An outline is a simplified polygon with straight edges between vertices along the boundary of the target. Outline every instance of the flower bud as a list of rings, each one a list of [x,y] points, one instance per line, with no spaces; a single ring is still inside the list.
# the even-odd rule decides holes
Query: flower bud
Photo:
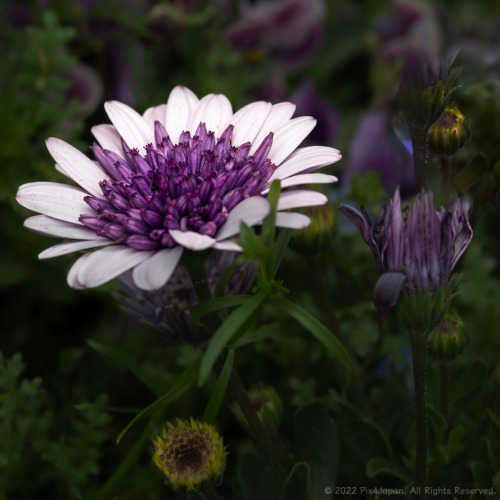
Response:
[[[301,213],[311,218],[311,223],[306,228],[295,230],[293,233],[290,244],[293,249],[302,255],[309,257],[317,257],[327,252],[332,248],[334,240],[334,232],[336,223],[334,210],[331,204],[328,203],[320,206],[308,207],[301,210]]]
[[[456,359],[466,346],[468,342],[467,336],[463,322],[455,310],[450,309],[443,320],[429,336],[427,344],[429,355],[438,361],[445,362],[450,362]]]
[[[429,146],[432,151],[442,156],[453,156],[466,142],[470,136],[470,130],[467,124],[464,116],[456,106],[452,104],[445,109],[445,111],[430,130],[429,135]]]
[[[175,425],[167,421],[167,428],[163,429],[162,436],[157,436],[153,442],[155,447],[152,458],[154,464],[163,474],[166,480],[166,484],[175,490],[184,494],[189,493],[205,491],[221,484],[226,462],[226,455],[222,439],[213,426],[206,423],[197,421],[192,418],[188,421],[176,420]]]
[[[250,402],[256,413],[258,418],[264,426],[271,429],[277,429],[281,420],[283,410],[281,400],[273,387],[260,385],[252,387],[248,392]],[[250,428],[246,419],[239,405],[235,403],[231,405],[231,409],[240,425],[245,429],[250,432]]]

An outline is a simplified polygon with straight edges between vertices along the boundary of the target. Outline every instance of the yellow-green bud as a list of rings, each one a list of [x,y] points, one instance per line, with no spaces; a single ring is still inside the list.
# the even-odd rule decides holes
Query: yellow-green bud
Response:
[[[429,146],[432,151],[442,156],[453,156],[466,142],[470,136],[470,131],[464,116],[460,111],[457,106],[450,104],[445,110],[441,116],[429,131]]]
[[[290,243],[291,247],[300,254],[309,258],[319,256],[327,252],[332,248],[334,240],[334,232],[336,223],[334,210],[331,204],[329,203],[323,205],[304,208],[299,211],[311,219],[311,223],[305,229],[296,229],[293,233]]]
[[[450,309],[445,317],[437,327],[430,335],[427,343],[429,355],[436,360],[443,362],[453,361],[458,355],[462,353],[468,342],[465,326],[463,322],[455,310]]]
[[[163,429],[162,436],[157,436],[153,442],[155,448],[152,457],[154,465],[162,472],[166,480],[166,484],[175,490],[184,493],[199,492],[208,490],[221,483],[226,463],[226,454],[221,437],[212,425],[197,421],[192,418],[188,421],[183,421],[176,419],[175,425],[167,421],[167,427]]]
[[[273,387],[260,385],[251,388],[248,392],[248,396],[251,404],[255,411],[257,416],[264,426],[274,430],[278,427],[281,420],[283,410],[281,400]],[[237,420],[243,428],[250,432],[250,428],[245,417],[238,404],[235,403],[231,405],[231,409]]]

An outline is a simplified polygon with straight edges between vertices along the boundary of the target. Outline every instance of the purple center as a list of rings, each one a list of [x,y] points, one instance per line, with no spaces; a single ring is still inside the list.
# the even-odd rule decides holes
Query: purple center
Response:
[[[145,250],[177,247],[168,230],[193,231],[203,235],[214,236],[227,219],[229,212],[245,198],[257,195],[268,185],[267,181],[276,167],[267,157],[272,145],[273,133],[268,134],[253,155],[248,155],[252,144],[248,142],[236,148],[231,145],[233,126],[229,126],[216,142],[213,132],[207,132],[205,124],[201,122],[193,138],[188,131],[181,133],[178,144],[173,145],[164,127],[157,121],[155,127],[156,148],[151,144],[147,145],[145,158],[135,149],[129,149],[122,140],[123,158],[111,151],[103,149],[96,144],[91,148],[99,163],[111,178],[100,182],[103,198],[88,196],[84,199],[96,215],[81,215],[79,219],[84,225],[95,230],[97,234],[115,241],[119,240],[136,249]]]

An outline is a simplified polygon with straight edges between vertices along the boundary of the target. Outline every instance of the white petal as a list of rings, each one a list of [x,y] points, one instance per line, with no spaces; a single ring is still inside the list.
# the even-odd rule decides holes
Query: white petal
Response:
[[[141,154],[145,154],[145,146],[150,143],[153,143],[154,137],[153,129],[149,127],[143,117],[130,107],[122,103],[115,101],[107,101],[104,106],[106,111],[111,121],[129,148],[137,148]]]
[[[155,121],[159,121],[163,126],[165,126],[167,107],[166,103],[158,106],[152,107],[148,109],[144,112],[143,117],[147,124],[154,130],[154,125]]]
[[[312,206],[323,205],[329,200],[325,195],[316,191],[304,190],[295,190],[282,193],[278,202],[277,210],[280,211],[294,208]]]
[[[270,213],[270,207],[269,203],[266,199],[259,196],[255,196],[245,199],[240,203],[230,212],[226,221],[216,235],[217,242],[218,241],[224,240],[238,233],[239,232],[241,220],[250,226],[261,223],[264,218]]]
[[[310,224],[311,220],[308,216],[300,213],[282,212],[276,214],[276,226],[294,229],[302,229],[306,227]]]
[[[201,235],[198,233],[189,231],[183,232],[179,230],[169,230],[169,233],[176,242],[180,245],[191,250],[204,250],[211,247],[215,244],[216,240],[207,235]]]
[[[296,107],[294,104],[287,102],[283,102],[272,106],[268,116],[260,131],[255,138],[249,153],[253,154],[261,143],[267,136],[270,132],[274,132],[279,127],[290,120],[293,115]]]
[[[182,86],[177,86],[172,91],[169,96],[167,104],[165,127],[173,144],[177,144],[179,137],[182,132],[187,130],[188,121],[190,113],[193,108],[199,101],[195,94],[187,88]]]
[[[121,137],[117,130],[113,125],[107,124],[102,124],[94,126],[90,129],[92,133],[103,150],[104,149],[109,150],[114,152],[123,158],[123,152],[121,140]]]
[[[69,273],[68,278],[68,282],[72,287],[74,282],[77,288],[90,288],[98,286],[109,281],[154,255],[155,251],[143,251],[134,249],[124,245],[112,245],[96,251],[86,254],[77,261],[75,263]]]
[[[69,222],[79,223],[78,218],[83,214],[95,214],[91,208],[85,203],[83,199],[88,194],[76,187],[58,183],[46,182],[35,182],[20,186],[17,193],[16,198],[19,203],[26,208],[57,219]]]
[[[232,118],[221,128],[223,132],[231,123],[234,127],[232,138],[232,142],[233,146],[238,146],[244,143],[249,142],[253,143],[254,139],[260,131],[270,112],[272,107],[271,103],[261,101],[250,104],[242,108],[234,114]]]
[[[37,216],[32,216],[24,221],[24,227],[43,235],[70,239],[89,240],[99,239],[95,231],[80,224],[82,223],[74,224],[43,215],[39,215]]]
[[[338,181],[337,177],[330,175],[318,173],[307,174],[297,175],[287,178],[281,181],[281,189],[293,186],[309,184],[318,184],[333,183]],[[260,194],[265,194],[270,190],[267,188]]]
[[[103,246],[112,243],[109,239],[105,241],[103,239],[99,240],[94,240],[80,241],[66,242],[55,245],[45,250],[38,255],[38,259],[44,259],[51,258],[70,253],[91,248]]]
[[[213,131],[217,139],[224,130],[223,127],[229,120],[232,116],[232,107],[227,97],[221,94],[209,94],[203,98],[195,105],[190,114],[188,122],[188,129],[193,135],[201,122],[205,123],[207,131]]]
[[[136,286],[143,290],[155,290],[161,288],[168,281],[176,267],[183,253],[183,247],[179,246],[172,249],[163,249],[159,251],[153,256],[134,268],[133,273],[133,279]]]
[[[274,132],[273,144],[270,152],[269,157],[276,165],[280,165],[301,143],[309,134],[316,124],[316,120],[311,117],[299,117],[293,119],[277,128]]]
[[[242,250],[241,246],[234,242],[229,240],[225,240],[225,241],[216,242],[213,246],[213,248],[224,251],[241,252]]]
[[[99,186],[99,182],[105,179],[109,179],[95,163],[78,150],[69,144],[57,138],[49,138],[46,142],[47,148],[54,159],[66,175],[82,187],[89,193],[95,196],[102,196],[102,192]]]
[[[274,171],[269,180],[270,183],[275,179],[284,179],[298,173],[306,173],[336,162],[341,159],[341,154],[337,149],[321,146],[311,146],[297,149],[291,156]]]
[[[81,289],[85,288],[78,280],[78,273],[81,267],[85,265],[85,263],[91,255],[91,253],[86,253],[77,260],[70,269],[68,273],[67,280],[68,285],[72,288],[77,289]]]

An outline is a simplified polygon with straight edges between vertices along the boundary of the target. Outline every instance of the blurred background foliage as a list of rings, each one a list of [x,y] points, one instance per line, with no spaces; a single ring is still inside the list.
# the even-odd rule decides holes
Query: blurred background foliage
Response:
[[[150,465],[149,440],[163,418],[201,416],[209,396],[209,386],[191,391],[164,414],[134,426],[118,446],[115,438],[136,411],[156,399],[130,371],[92,350],[88,339],[113,347],[136,361],[165,391],[178,373],[191,362],[199,348],[169,344],[156,333],[124,315],[109,292],[118,288],[109,284],[96,290],[74,291],[66,285],[66,274],[75,256],[40,262],[35,256],[51,243],[50,239],[24,230],[21,223],[29,214],[14,199],[18,185],[38,180],[64,182],[43,144],[48,136],[60,137],[87,153],[92,142],[91,125],[108,122],[102,106],[105,100],[120,100],[141,111],[165,101],[174,85],[188,85],[199,97],[211,92],[227,94],[236,109],[256,99],[296,102],[298,115],[314,115],[319,122],[308,143],[334,146],[343,152],[343,161],[325,169],[341,179],[329,192],[333,208],[333,233],[321,255],[312,257],[317,239],[293,243],[278,274],[296,301],[337,333],[362,370],[350,376],[317,344],[270,304],[259,322],[273,324],[272,333],[238,352],[241,372],[248,385],[260,382],[274,386],[285,406],[281,434],[299,449],[304,437],[320,418],[330,446],[332,469],[314,484],[402,488],[410,472],[412,403],[408,342],[389,321],[380,330],[371,296],[378,274],[369,250],[336,209],[340,200],[364,205],[374,214],[398,184],[407,198],[415,193],[411,161],[394,117],[394,100],[401,76],[423,61],[457,53],[456,64],[463,67],[456,101],[471,128],[470,140],[449,162],[456,189],[472,193],[474,238],[460,266],[463,277],[456,306],[466,325],[470,344],[451,366],[431,362],[428,382],[433,441],[431,479],[436,486],[492,486],[500,465],[499,360],[500,344],[499,220],[500,150],[500,3],[459,0],[453,2],[342,0],[208,1],[98,0],[2,2],[0,22],[0,287],[2,314],[0,373],[0,499],[133,498],[175,498]],[[271,479],[259,476],[261,468],[229,410],[224,409],[217,424],[231,452],[221,496],[225,498],[278,498]],[[440,191],[443,158],[431,160],[431,183],[442,202],[446,193]],[[445,404],[439,387],[444,378],[455,382]]]

